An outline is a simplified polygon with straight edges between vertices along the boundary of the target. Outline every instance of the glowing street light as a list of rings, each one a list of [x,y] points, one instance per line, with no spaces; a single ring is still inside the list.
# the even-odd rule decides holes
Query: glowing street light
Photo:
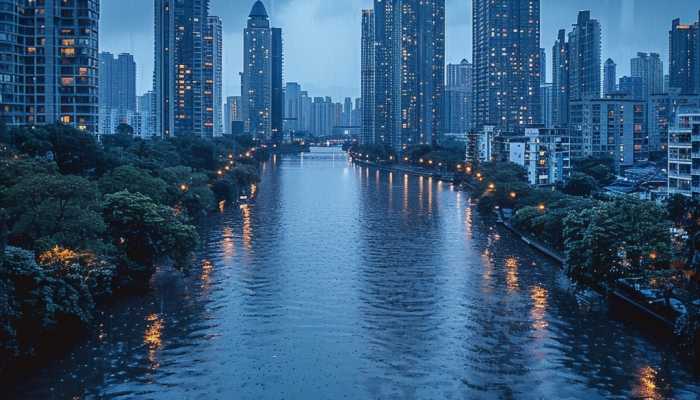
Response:
[[[511,199],[515,199],[517,196],[516,192],[510,192],[509,196],[510,196]]]
[[[543,212],[547,209],[546,208],[545,204],[541,203],[538,207],[539,211]]]

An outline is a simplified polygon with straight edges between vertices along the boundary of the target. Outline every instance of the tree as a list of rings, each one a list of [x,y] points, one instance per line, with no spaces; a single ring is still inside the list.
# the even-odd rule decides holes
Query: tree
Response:
[[[150,198],[138,193],[133,194],[127,191],[123,191],[113,194],[107,195],[105,199],[104,216],[115,246],[123,251],[130,260],[145,265],[150,273],[157,261],[165,257],[171,257],[178,266],[185,266],[189,256],[197,246],[198,236],[194,227],[185,223],[172,208],[156,204]]]
[[[589,175],[582,173],[574,172],[566,183],[562,189],[564,193],[575,196],[589,196],[598,190],[598,185],[595,179]]]
[[[9,210],[11,227],[10,242],[31,249],[47,249],[56,245],[76,249],[92,249],[100,239],[105,229],[105,225],[100,214],[100,196],[95,184],[79,176],[47,175],[43,174],[27,178],[6,191],[5,207]]]
[[[51,143],[55,160],[62,174],[72,174],[81,175],[93,171],[96,166],[98,147],[94,136],[85,132],[63,125],[52,125],[44,128],[48,133],[48,138]]]
[[[115,134],[119,135],[132,137],[134,133],[134,128],[129,125],[125,123],[121,123],[117,126]]]
[[[173,204],[168,199],[168,184],[160,178],[153,177],[148,171],[129,165],[119,167],[108,173],[99,180],[99,188],[103,194],[111,194],[126,190],[132,193],[140,193],[150,198],[156,203]]]

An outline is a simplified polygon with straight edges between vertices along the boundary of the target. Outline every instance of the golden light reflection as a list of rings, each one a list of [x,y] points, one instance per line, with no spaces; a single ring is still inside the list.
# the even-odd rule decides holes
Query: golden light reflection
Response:
[[[203,260],[202,263],[202,271],[200,279],[202,283],[202,288],[206,290],[210,287],[211,279],[211,274],[213,270],[213,264],[211,261],[207,260]]]
[[[225,227],[223,230],[223,235],[222,246],[224,257],[228,260],[232,259],[235,255],[235,244],[233,236],[233,231],[231,227]]]
[[[465,232],[468,240],[471,240],[473,236],[472,228],[473,226],[473,209],[468,204],[465,208],[464,215]]]
[[[147,324],[144,336],[144,343],[148,348],[148,359],[151,364],[151,369],[156,369],[160,367],[157,357],[157,352],[162,346],[162,333],[164,326],[164,320],[157,314],[151,314],[146,317]]]
[[[518,271],[519,267],[519,263],[517,259],[513,257],[508,257],[505,262],[506,270],[506,284],[509,292],[511,292],[519,290],[519,273]]]
[[[218,208],[220,213],[224,213],[225,212],[225,208],[226,202],[227,201],[223,200],[218,203]]]
[[[661,394],[658,389],[658,380],[657,371],[650,366],[645,366],[639,370],[638,375],[639,392],[638,395],[639,398],[650,399],[658,399],[662,398]]]
[[[492,279],[493,275],[494,268],[494,264],[492,256],[488,249],[483,252],[481,257],[482,259],[483,270],[482,279],[483,285],[485,292],[489,293],[493,291]]]
[[[404,174],[403,191],[403,210],[404,212],[408,211],[409,199],[409,178],[407,174]]]
[[[532,328],[539,331],[546,329],[548,327],[548,323],[545,318],[548,305],[548,290],[539,286],[534,286],[531,291],[530,296],[533,304],[531,312],[531,317],[533,321]]]
[[[242,208],[241,207],[243,219],[242,234],[243,243],[246,249],[251,250],[252,236],[251,213],[250,207],[247,206]]]

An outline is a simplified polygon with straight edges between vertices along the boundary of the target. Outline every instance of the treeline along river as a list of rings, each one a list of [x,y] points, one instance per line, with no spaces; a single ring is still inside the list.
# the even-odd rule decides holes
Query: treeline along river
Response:
[[[430,398],[605,399],[613,398],[696,399],[700,394],[700,382],[671,347],[577,300],[577,289],[557,266],[478,213],[466,193],[430,179],[381,172],[350,164],[340,149],[315,149],[309,154],[276,158],[264,165],[255,204],[241,208],[229,208],[208,219],[202,228],[204,245],[194,268],[186,275],[163,269],[153,280],[154,290],[145,296],[128,299],[103,310],[97,330],[59,360],[53,361],[10,389],[10,398],[136,398],[140,399],[203,398],[288,399]]]

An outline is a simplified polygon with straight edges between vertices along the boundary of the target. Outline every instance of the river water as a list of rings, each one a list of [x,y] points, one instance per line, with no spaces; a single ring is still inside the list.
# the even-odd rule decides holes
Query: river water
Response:
[[[265,165],[255,205],[223,211],[209,220],[202,232],[205,244],[196,267],[186,276],[165,270],[156,276],[152,294],[124,301],[104,311],[97,330],[61,360],[54,361],[9,391],[12,398],[258,399],[601,399],[606,398],[697,399],[700,395],[700,381],[666,345],[578,302],[575,289],[557,266],[478,214],[467,197],[447,184],[350,165],[339,149],[315,149],[309,154],[276,158]]]

